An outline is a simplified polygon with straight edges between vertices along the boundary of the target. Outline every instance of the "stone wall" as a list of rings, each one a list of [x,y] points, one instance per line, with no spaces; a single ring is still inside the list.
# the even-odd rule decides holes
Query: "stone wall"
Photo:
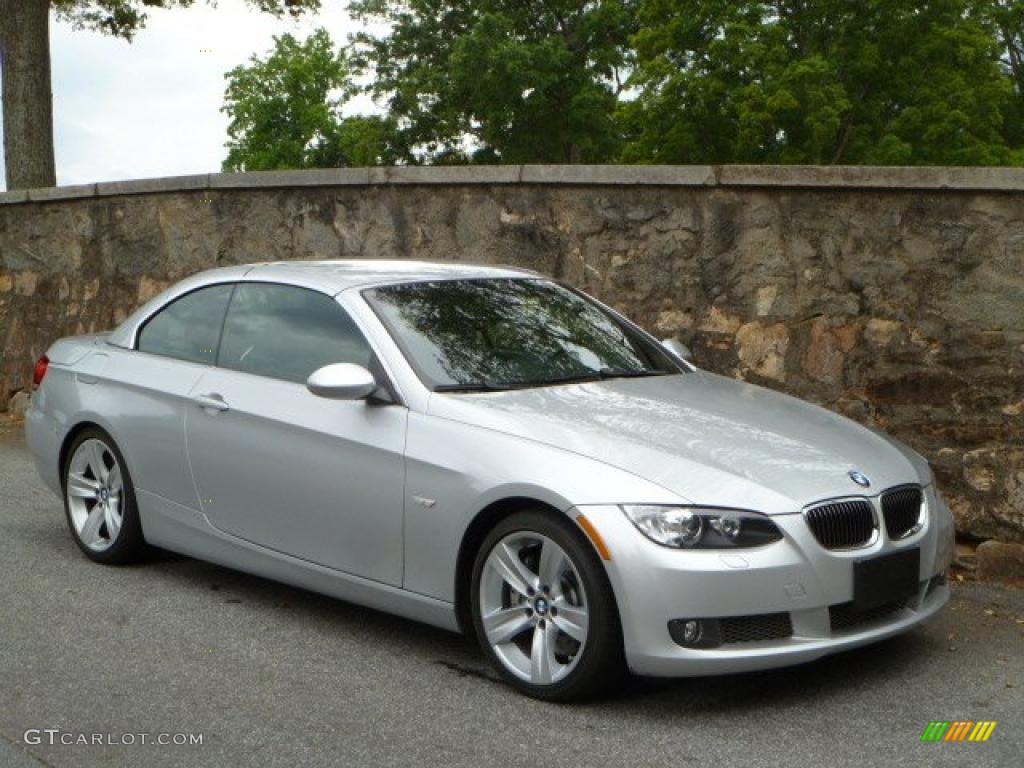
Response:
[[[32,364],[55,337],[110,328],[139,303],[185,275],[214,266],[260,260],[387,257],[521,264],[567,280],[619,308],[660,336],[675,335],[691,345],[701,366],[796,394],[890,431],[929,457],[957,516],[959,530],[972,536],[1024,541],[1024,170],[729,167],[528,167],[400,168],[203,176],[0,194],[0,409],[30,385]]]

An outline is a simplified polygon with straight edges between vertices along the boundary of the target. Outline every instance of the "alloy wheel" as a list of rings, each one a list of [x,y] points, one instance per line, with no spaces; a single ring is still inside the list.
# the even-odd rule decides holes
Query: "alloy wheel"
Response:
[[[124,520],[124,482],[120,465],[112,450],[102,440],[91,438],[82,442],[75,451],[68,465],[66,488],[67,501],[71,520],[77,535],[83,544],[93,551],[102,552],[110,548],[117,539]]]
[[[483,630],[494,653],[505,668],[520,679],[533,685],[544,686],[559,682],[571,673],[583,654],[590,625],[588,606],[582,580],[576,566],[564,549],[548,537],[535,532],[517,531],[499,540],[487,556],[481,575],[479,606]]]

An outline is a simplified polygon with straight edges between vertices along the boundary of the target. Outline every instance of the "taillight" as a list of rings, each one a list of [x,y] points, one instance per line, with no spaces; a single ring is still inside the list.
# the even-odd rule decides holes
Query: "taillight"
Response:
[[[34,369],[33,382],[33,390],[38,389],[42,382],[48,369],[49,359],[46,355],[43,355],[37,362]]]

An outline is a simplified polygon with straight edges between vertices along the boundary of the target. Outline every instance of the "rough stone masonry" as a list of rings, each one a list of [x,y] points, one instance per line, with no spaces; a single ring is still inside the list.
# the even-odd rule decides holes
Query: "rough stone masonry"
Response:
[[[185,177],[0,194],[0,409],[25,407],[33,363],[56,337],[111,328],[143,300],[187,274],[218,265],[281,259],[346,258],[409,258],[519,264],[568,281],[622,310],[659,336],[676,336],[693,347],[699,365],[818,402],[897,436],[930,458],[963,535],[1024,542],[1024,169],[931,169],[779,167],[506,167],[358,169]]]

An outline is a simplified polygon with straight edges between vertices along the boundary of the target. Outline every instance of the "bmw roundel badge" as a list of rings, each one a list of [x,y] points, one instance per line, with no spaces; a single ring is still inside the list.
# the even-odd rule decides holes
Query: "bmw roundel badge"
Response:
[[[870,479],[863,473],[857,470],[852,470],[848,472],[848,476],[858,485],[866,488],[871,485]]]

